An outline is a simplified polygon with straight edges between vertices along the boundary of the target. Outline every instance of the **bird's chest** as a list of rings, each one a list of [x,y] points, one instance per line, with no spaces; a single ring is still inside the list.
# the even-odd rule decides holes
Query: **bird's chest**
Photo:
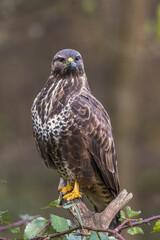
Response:
[[[71,157],[71,144],[66,144],[74,138],[73,133],[73,127],[75,123],[75,117],[71,111],[70,106],[68,103],[62,110],[62,111],[57,114],[54,114],[47,117],[43,124],[41,119],[37,113],[33,113],[32,116],[33,124],[33,128],[34,134],[38,142],[45,148],[47,152],[51,157],[54,162],[54,164],[57,169],[63,178],[67,178],[69,176],[74,179],[74,174],[71,167],[69,165],[68,161]]]
[[[35,133],[36,138],[39,138],[42,142],[43,144],[49,146],[50,144],[54,148],[58,147],[62,141],[66,141],[65,140],[70,134],[70,128],[74,123],[74,117],[70,110],[70,108],[69,104],[62,109],[60,113],[56,114],[51,114],[47,116],[44,122],[42,122],[42,121],[38,114],[34,114],[34,117],[32,118],[33,122],[33,129]]]
[[[45,104],[45,105],[41,104],[40,107],[33,108],[32,114],[33,128],[34,134],[41,149],[46,152],[45,160],[46,160],[48,166],[52,166],[49,162],[53,162],[56,168],[60,174],[64,179],[68,179],[68,178],[72,181],[74,181],[76,175],[80,178],[80,172],[82,161],[87,162],[87,157],[83,151],[83,144],[81,136],[81,129],[78,124],[78,118],[76,112],[73,111],[73,100],[69,99],[68,103],[64,105],[59,112],[59,106],[52,105],[51,112],[49,105]],[[86,167],[82,166],[87,170],[88,166]]]

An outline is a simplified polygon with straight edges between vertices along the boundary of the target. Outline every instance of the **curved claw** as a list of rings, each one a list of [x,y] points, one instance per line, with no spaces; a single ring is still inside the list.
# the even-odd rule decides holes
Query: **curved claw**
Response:
[[[63,205],[64,201],[63,202],[64,198],[64,195],[69,192],[73,189],[73,186],[72,186],[68,184],[64,187],[62,187],[58,188],[59,195],[60,203],[59,205]],[[65,201],[66,203],[66,198]]]
[[[57,190],[61,193],[60,194],[62,193],[64,195],[68,192],[70,192],[73,188],[74,187],[68,184],[64,187],[57,188],[59,189]]]
[[[82,198],[82,193],[78,191],[73,190],[71,193],[67,194],[63,197],[65,200],[69,201],[73,200],[77,198]]]
[[[61,192],[59,192],[59,197],[60,201],[59,205],[62,206],[63,204],[63,193]]]
[[[75,181],[74,188],[72,192],[67,194],[63,197],[65,200],[69,201],[73,200],[77,198],[82,198],[82,194],[79,190],[79,185],[77,181]]]

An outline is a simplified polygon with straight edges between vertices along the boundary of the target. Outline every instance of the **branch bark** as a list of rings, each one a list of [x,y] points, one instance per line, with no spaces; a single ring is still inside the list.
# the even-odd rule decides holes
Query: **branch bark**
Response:
[[[91,226],[93,227],[106,229],[110,227],[109,226],[111,222],[117,213],[131,200],[133,196],[132,193],[128,193],[125,189],[121,191],[121,192],[117,197],[117,198],[112,201],[106,208],[103,212],[99,213],[90,212],[90,211],[86,206],[82,200],[78,199],[78,204],[75,206],[77,207],[81,217],[83,225]],[[78,219],[77,213],[74,206],[70,208],[71,213],[73,214],[76,219]]]
[[[91,226],[94,228],[108,229],[111,222],[116,214],[132,199],[133,195],[132,193],[128,193],[125,189],[121,191],[121,192],[106,208],[103,212],[99,213],[91,212],[90,211],[85,204],[81,199],[78,200],[78,204],[76,206],[80,215],[82,219],[82,225],[85,226]],[[74,217],[76,224],[79,223],[78,218],[77,212],[74,206],[72,206],[69,210]],[[63,187],[65,184],[61,178],[60,182],[59,187]]]

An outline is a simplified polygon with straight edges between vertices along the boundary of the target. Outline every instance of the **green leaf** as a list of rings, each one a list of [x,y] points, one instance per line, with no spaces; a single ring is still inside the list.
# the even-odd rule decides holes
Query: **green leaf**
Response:
[[[137,221],[141,224],[143,219],[142,218],[138,218]]]
[[[90,235],[86,236],[85,237],[84,235],[83,240],[89,240],[90,239]],[[69,240],[70,240],[70,239],[69,238]]]
[[[70,227],[74,227],[76,225],[70,220],[66,219],[67,221],[68,226]]]
[[[144,234],[144,233],[141,227],[135,227],[136,234]]]
[[[10,220],[11,218],[11,217],[8,213],[8,211],[6,211],[3,213],[3,217],[4,216],[6,220]]]
[[[65,209],[67,209],[73,206],[76,206],[78,202],[75,202],[71,204],[64,204],[63,207]]]
[[[46,209],[56,207],[58,207],[60,203],[60,199],[56,199],[58,200],[55,200],[50,203],[48,203],[50,204],[46,206],[41,209]]]
[[[0,211],[0,215],[2,216],[3,215],[7,212],[9,211],[7,210],[5,211]]]
[[[143,234],[144,233],[142,229],[143,228],[137,227],[132,227],[134,228],[130,228],[126,231],[131,235],[140,234]]]
[[[132,211],[130,207],[128,205],[126,208],[126,211],[128,215],[128,217],[131,212]]]
[[[121,210],[120,212],[120,216],[121,216],[119,220],[120,221],[122,222],[123,221],[126,219],[124,211]]]
[[[131,234],[129,235],[134,235],[135,234],[134,229],[135,228],[129,228],[127,231],[127,233]]]
[[[67,219],[61,217],[51,214],[50,217],[52,227],[58,232],[60,232],[68,229],[69,227],[67,220]]]
[[[56,230],[55,229],[54,230],[52,226],[49,226],[46,228],[45,234],[50,235],[50,234],[53,234],[56,233]],[[44,233],[44,232],[43,232]],[[43,235],[44,235],[44,234]],[[56,238],[55,238],[56,239]]]
[[[9,230],[13,233],[19,233],[20,232],[20,228],[18,227],[14,227],[16,228],[12,228]]]
[[[78,210],[76,206],[73,207],[75,208],[78,218],[79,222],[81,226],[83,225],[82,220],[82,219]]]
[[[103,233],[100,232],[99,235],[101,240],[109,240],[110,238]],[[110,240],[114,240],[116,238],[113,238]]]
[[[39,217],[39,218],[33,220],[29,223],[27,225],[24,231],[24,238],[25,240],[30,239],[36,236],[36,234],[38,234],[42,228],[43,229],[45,227],[47,220],[44,218],[43,217]],[[44,234],[44,231],[41,231],[43,232],[39,235]]]
[[[95,232],[94,232],[89,239],[90,240],[101,240],[99,239],[104,240],[117,240],[113,237],[110,238],[103,233],[99,232],[98,234]]]
[[[20,214],[19,217],[23,220],[30,219],[30,220],[36,217],[37,216],[32,216],[28,214]]]
[[[127,214],[129,217],[130,218],[134,217],[140,214],[142,212],[140,211],[134,211],[128,206],[127,205],[126,210]]]
[[[108,237],[109,240],[118,240],[114,237]]]
[[[160,220],[158,220],[155,224],[153,228],[153,232],[160,232]]]
[[[3,221],[3,225],[10,225],[12,223],[9,221]]]
[[[0,211],[0,222],[6,225],[10,224],[10,222],[5,220],[10,220],[11,218],[12,217],[8,214],[8,210],[4,211]]]
[[[69,235],[65,235],[66,239],[69,240],[82,240],[82,236],[77,235],[74,233],[70,233]],[[89,238],[87,239],[88,238],[83,238],[83,240],[89,240]],[[64,238],[62,239],[64,240]],[[64,237],[64,236],[63,235],[63,237]]]
[[[99,240],[99,238],[96,232],[94,232],[91,236],[89,240]]]

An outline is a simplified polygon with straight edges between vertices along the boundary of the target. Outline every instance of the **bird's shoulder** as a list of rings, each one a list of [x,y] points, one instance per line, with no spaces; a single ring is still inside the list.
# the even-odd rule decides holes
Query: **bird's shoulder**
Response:
[[[99,121],[102,122],[107,122],[111,127],[109,115],[108,114],[101,103],[92,95],[90,91],[84,90],[78,95],[77,95],[71,105],[71,108],[74,113],[79,115],[81,118],[85,118],[86,120],[94,116],[96,116]]]
[[[104,148],[105,141],[107,138],[109,142],[109,136],[111,139],[112,135],[112,129],[110,119],[108,114],[101,103],[91,94],[91,92],[84,90],[75,98],[71,105],[71,110],[73,113],[76,119],[76,121],[78,125],[85,133],[85,134],[89,136],[97,142],[102,143]],[[107,151],[107,147],[106,145],[106,149]]]

